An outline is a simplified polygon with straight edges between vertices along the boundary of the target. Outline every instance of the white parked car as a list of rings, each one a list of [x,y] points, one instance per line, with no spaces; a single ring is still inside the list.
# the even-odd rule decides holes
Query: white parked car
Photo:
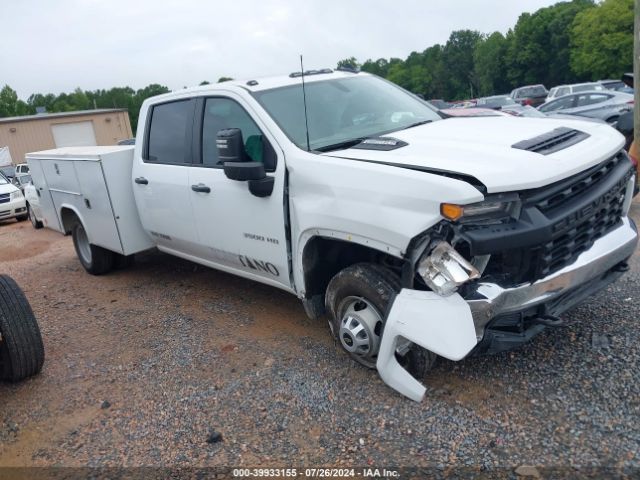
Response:
[[[16,176],[29,174],[29,167],[27,163],[22,163],[15,166],[15,174]]]
[[[39,196],[37,188],[36,188],[31,181],[24,186],[24,195],[29,218],[34,228],[39,229],[43,227],[44,218],[40,206]]]
[[[635,166],[623,150],[624,138],[607,124],[561,119],[508,117],[446,118],[423,101],[386,80],[368,74],[327,70],[308,71],[303,85],[299,72],[280,77],[228,82],[179,91],[147,99],[141,108],[135,146],[79,147],[32,153],[26,155],[48,227],[72,236],[80,263],[91,274],[104,274],[135,253],[152,248],[285,290],[301,299],[310,318],[328,318],[330,330],[346,353],[365,367],[376,368],[386,384],[417,401],[426,391],[420,382],[438,355],[456,361],[472,354],[499,352],[527,342],[546,328],[563,325],[559,315],[623,275],[639,237],[629,213],[635,182]],[[302,361],[299,368],[314,368]]]
[[[588,83],[582,83],[567,85],[562,85],[554,87],[550,90],[545,102],[548,102],[556,98],[574,93],[589,91],[601,91],[606,90],[605,86],[598,82],[590,82]]]
[[[14,185],[2,174],[0,174],[0,221],[14,218],[20,221],[26,220],[28,215],[24,196],[20,189]]]

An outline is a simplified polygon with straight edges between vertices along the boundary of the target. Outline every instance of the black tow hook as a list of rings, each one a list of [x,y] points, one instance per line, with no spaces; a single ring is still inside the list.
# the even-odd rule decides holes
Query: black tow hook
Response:
[[[565,320],[555,316],[548,314],[546,314],[536,318],[531,322],[534,324],[540,324],[548,327],[552,327],[556,328],[569,326],[570,324],[565,321]]]
[[[612,271],[617,272],[625,272],[629,271],[630,267],[628,263],[625,261],[623,261],[616,265],[612,268]]]

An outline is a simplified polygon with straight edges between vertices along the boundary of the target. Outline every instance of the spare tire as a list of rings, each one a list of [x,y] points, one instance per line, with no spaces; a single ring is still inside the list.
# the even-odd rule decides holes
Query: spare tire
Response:
[[[15,382],[36,374],[41,370],[44,360],[44,348],[38,324],[30,306],[23,292],[12,278],[6,275],[0,275],[0,379]]]

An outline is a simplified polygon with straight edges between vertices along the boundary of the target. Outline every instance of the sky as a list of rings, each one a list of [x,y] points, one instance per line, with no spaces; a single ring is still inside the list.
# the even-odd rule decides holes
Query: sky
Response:
[[[215,82],[221,75],[243,80],[299,70],[299,55],[303,53],[305,69],[335,67],[338,60],[353,56],[361,62],[369,58],[405,58],[413,51],[421,51],[437,43],[444,44],[453,30],[472,29],[487,33],[499,31],[504,33],[515,24],[520,14],[554,4],[558,0],[386,0],[224,0],[0,0],[0,18],[2,22],[2,45],[0,49],[0,87],[7,83],[25,100],[32,93],[54,93],[69,92],[80,86],[85,91],[124,85],[137,89],[152,83],[159,83],[173,90],[196,85],[205,80]]]

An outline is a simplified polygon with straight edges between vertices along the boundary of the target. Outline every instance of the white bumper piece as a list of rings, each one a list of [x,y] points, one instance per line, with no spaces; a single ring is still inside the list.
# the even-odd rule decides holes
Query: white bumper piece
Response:
[[[459,294],[443,297],[432,292],[403,289],[395,298],[389,312],[382,337],[376,366],[380,376],[387,385],[413,400],[420,403],[427,389],[399,364],[395,357],[395,352],[399,341],[406,339],[441,356],[455,361],[463,358],[478,344],[473,319],[469,305]]]

